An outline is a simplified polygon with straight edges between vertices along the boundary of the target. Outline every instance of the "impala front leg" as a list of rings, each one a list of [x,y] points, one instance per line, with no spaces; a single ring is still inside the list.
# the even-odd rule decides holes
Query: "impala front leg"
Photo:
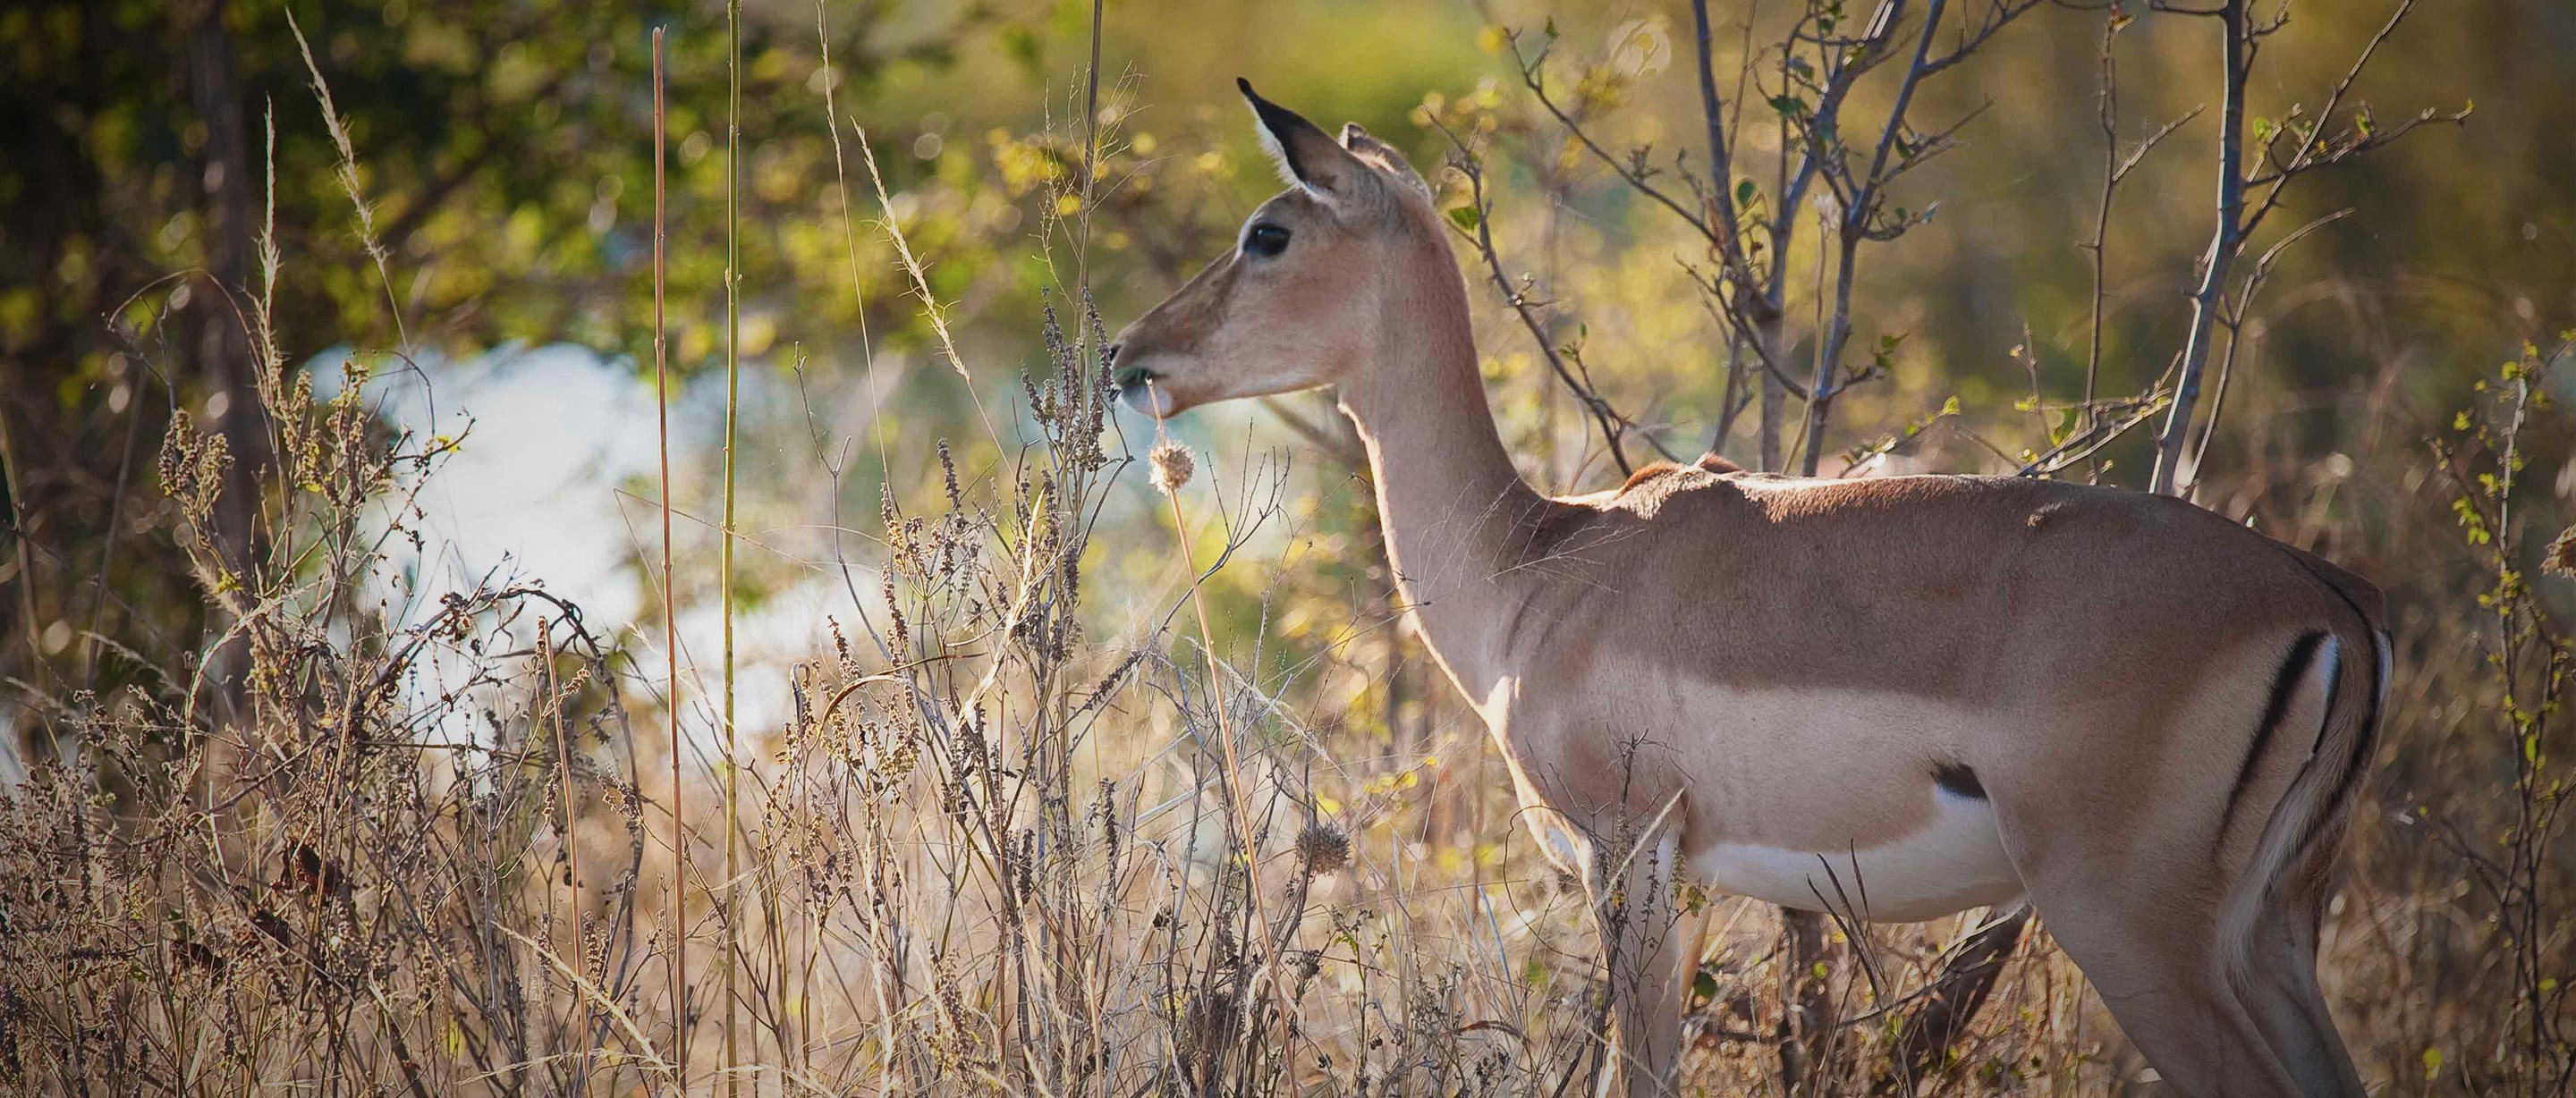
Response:
[[[1656,820],[1624,842],[1596,841],[1586,882],[1603,944],[1608,1012],[1616,1017],[1616,1040],[1609,1046],[1611,1070],[1600,1079],[1602,1094],[1622,1087],[1629,1098],[1675,1094],[1674,1075],[1683,1043],[1683,1020],[1706,925],[1705,905],[1686,883],[1680,841],[1684,832],[1677,799]]]

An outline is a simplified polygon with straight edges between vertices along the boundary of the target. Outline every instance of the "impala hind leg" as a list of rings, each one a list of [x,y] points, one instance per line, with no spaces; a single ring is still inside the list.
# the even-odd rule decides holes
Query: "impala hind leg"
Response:
[[[2200,898],[2218,893],[2216,882],[2180,880],[2157,892],[2106,889],[2100,874],[2042,872],[2029,881],[2031,899],[2044,924],[2110,1008],[2116,1022],[2174,1093],[2196,1098],[2295,1098],[2300,1093],[2234,994],[2218,946],[2216,904]]]
[[[2273,904],[2255,917],[2239,955],[2229,960],[2227,974],[2234,994],[2304,1098],[2332,1098],[2364,1095],[2364,1087],[2337,1030],[2317,980],[2318,933],[2326,902],[2325,865],[2312,863]],[[2320,863],[2334,856],[2330,843],[2309,856]]]
[[[2194,797],[2141,795],[2141,785],[2100,778],[2071,786],[2062,778],[2050,786],[1989,780],[2000,835],[2032,905],[2051,934],[2107,1004],[2119,1026],[2174,1093],[2194,1098],[2295,1098],[2293,1082],[2234,993],[2220,914],[2242,871],[2211,855],[2206,841],[2177,838],[2206,833]]]

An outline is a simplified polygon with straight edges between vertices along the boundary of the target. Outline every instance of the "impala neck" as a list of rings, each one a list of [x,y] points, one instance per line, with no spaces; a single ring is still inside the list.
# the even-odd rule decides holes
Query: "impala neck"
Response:
[[[1465,287],[1444,242],[1426,249],[1413,271],[1391,272],[1401,289],[1390,296],[1375,361],[1365,364],[1339,390],[1340,407],[1354,423],[1369,458],[1384,538],[1394,571],[1436,658],[1472,703],[1482,705],[1507,669],[1503,656],[1502,629],[1518,603],[1516,566],[1529,541],[1528,530],[1549,503],[1521,480],[1498,436],[1479,375]]]

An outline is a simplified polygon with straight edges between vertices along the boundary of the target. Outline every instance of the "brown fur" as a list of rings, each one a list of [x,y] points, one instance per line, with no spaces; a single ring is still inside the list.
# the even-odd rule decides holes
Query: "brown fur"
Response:
[[[1118,363],[1180,410],[1211,401],[1331,384],[1367,449],[1390,556],[1435,658],[1487,723],[1532,811],[1604,897],[1618,892],[1599,853],[1623,825],[1662,822],[1627,872],[1672,875],[1729,848],[1837,851],[1900,843],[1934,825],[1936,772],[1964,765],[1978,777],[2019,883],[2172,1085],[2189,1094],[2357,1093],[2357,1080],[2314,992],[2312,927],[2323,889],[2276,885],[2316,869],[2315,843],[2261,843],[2275,814],[2339,820],[2355,783],[2311,778],[2310,742],[2344,726],[2334,749],[2365,757],[2370,730],[2351,716],[2384,627],[2379,594],[2359,578],[2184,502],[2125,491],[2033,480],[1938,475],[1830,482],[1745,473],[1720,457],[1642,468],[1616,491],[1548,500],[1521,482],[1484,406],[1464,287],[1438,215],[1394,152],[1351,127],[1340,144],[1272,107],[1264,115],[1294,186],[1254,214],[1294,233],[1280,257],[1226,256],[1122,333]],[[1677,1054],[1679,997],[1698,937],[1691,918],[1665,913],[1683,924],[1663,947],[1639,941],[1621,1024],[1631,1094],[1660,1089]],[[2309,631],[2335,637],[2346,671],[2335,697],[2307,688],[2282,719],[2294,725],[2245,768],[2283,651]],[[2230,902],[2269,904],[2260,927],[2308,925],[2306,936],[2253,930],[2242,957],[2220,931]],[[2248,809],[2221,833],[2241,767]],[[2249,963],[2285,977],[2247,979]]]

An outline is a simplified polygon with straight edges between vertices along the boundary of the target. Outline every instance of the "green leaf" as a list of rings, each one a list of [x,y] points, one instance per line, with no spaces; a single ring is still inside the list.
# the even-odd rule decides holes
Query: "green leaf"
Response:
[[[1447,212],[1448,219],[1462,231],[1474,232],[1481,224],[1481,213],[1479,208],[1473,205],[1468,205],[1450,208]]]
[[[1784,117],[1793,118],[1805,117],[1810,108],[1803,98],[1793,95],[1783,95],[1771,98],[1768,102],[1770,106]]]
[[[1751,206],[1759,191],[1754,182],[1750,178],[1739,181],[1735,189],[1735,200],[1739,207]]]

